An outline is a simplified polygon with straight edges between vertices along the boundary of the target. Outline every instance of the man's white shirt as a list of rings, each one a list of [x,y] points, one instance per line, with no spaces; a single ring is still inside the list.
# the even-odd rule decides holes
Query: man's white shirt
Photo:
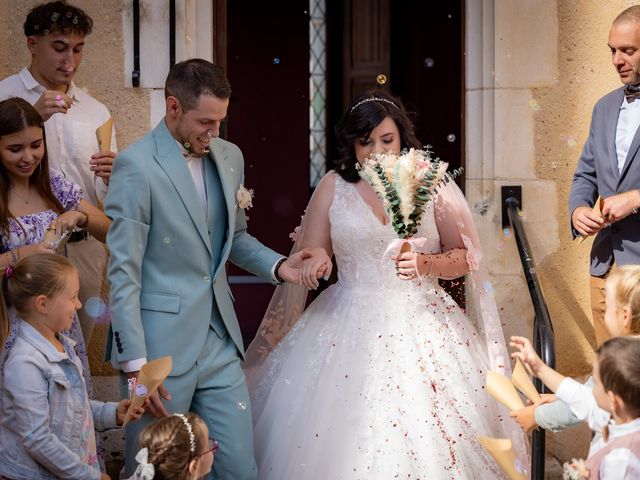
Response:
[[[95,176],[90,167],[91,156],[99,151],[95,130],[111,117],[107,107],[71,82],[67,95],[73,99],[73,104],[66,114],[62,113],[53,114],[45,123],[46,146],[50,168],[58,170],[67,178],[81,186],[84,198],[95,206],[107,196],[107,186],[103,179]],[[25,66],[19,73],[0,81],[0,101],[12,97],[20,97],[34,105],[46,90],[44,86],[40,85]],[[117,152],[115,128],[112,133],[111,150]]]

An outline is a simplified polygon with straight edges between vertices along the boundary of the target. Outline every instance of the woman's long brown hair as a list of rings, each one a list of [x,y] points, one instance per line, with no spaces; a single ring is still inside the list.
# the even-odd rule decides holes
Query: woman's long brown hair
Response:
[[[42,129],[43,137],[43,142],[45,146],[44,153],[39,166],[29,178],[29,183],[45,202],[47,206],[59,214],[63,212],[64,208],[51,190],[51,186],[43,120],[35,108],[25,100],[17,97],[13,97],[0,102],[0,137],[17,133],[29,127],[37,127]],[[9,192],[12,186],[10,176],[0,160],[0,233],[9,236],[9,220],[15,218],[8,208],[8,202]]]

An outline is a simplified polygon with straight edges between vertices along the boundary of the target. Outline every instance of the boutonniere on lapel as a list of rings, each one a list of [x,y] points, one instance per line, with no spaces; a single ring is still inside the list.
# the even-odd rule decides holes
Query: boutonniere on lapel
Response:
[[[248,189],[243,185],[241,184],[236,194],[237,206],[244,210],[248,209],[252,207],[252,202],[254,195],[253,189]]]

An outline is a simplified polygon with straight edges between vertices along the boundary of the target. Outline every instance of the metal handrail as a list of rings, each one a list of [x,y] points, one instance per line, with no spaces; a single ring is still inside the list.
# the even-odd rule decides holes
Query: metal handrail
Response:
[[[533,338],[534,348],[544,362],[552,368],[555,368],[555,351],[553,327],[548,309],[536,271],[535,264],[532,257],[520,213],[520,201],[514,197],[510,197],[505,200],[509,221],[513,231],[535,313],[533,331]],[[545,460],[545,430],[534,430],[532,434],[532,445],[531,476],[532,480],[544,480]],[[539,392],[549,393],[548,389],[536,378],[534,384]]]

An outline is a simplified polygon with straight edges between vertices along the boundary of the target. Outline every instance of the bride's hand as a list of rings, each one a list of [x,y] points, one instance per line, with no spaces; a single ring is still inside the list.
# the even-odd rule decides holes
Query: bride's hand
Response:
[[[323,277],[328,278],[332,269],[331,259],[323,248],[304,248],[289,257],[281,266],[278,272],[279,276],[284,280],[288,282],[304,285],[309,288],[317,288],[319,284],[318,279]]]
[[[391,258],[396,264],[397,277],[402,280],[413,280],[420,277],[428,276],[432,268],[433,260],[431,255],[412,252],[405,252],[398,255],[391,256]]]
[[[531,343],[527,338],[518,336],[511,336],[509,345],[517,350],[511,354],[511,358],[518,358],[523,362],[524,366],[529,368],[534,376],[537,376],[540,368],[545,364],[535,351]]]

